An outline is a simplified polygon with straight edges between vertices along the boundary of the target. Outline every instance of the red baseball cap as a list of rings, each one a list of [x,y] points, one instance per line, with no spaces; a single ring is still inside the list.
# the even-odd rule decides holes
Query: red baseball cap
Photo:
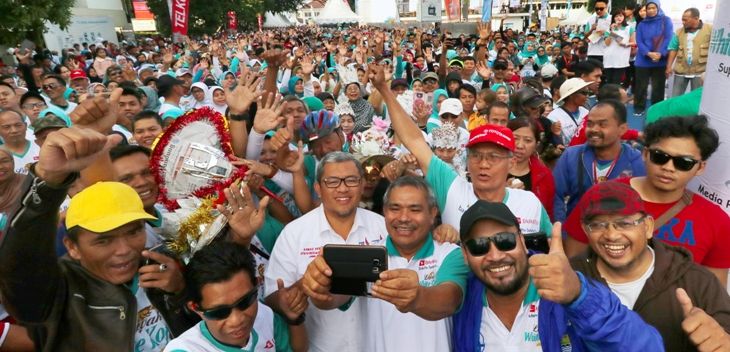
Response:
[[[70,74],[70,79],[73,80],[83,78],[87,78],[87,76],[85,72],[82,70],[78,69],[76,70],[72,70]]]
[[[644,203],[640,196],[630,185],[615,181],[605,181],[597,184],[593,186],[582,196],[576,209],[582,209],[581,220],[588,220],[593,217],[601,215],[619,215],[628,216],[639,213],[646,213]]]
[[[491,143],[504,148],[512,152],[515,150],[515,144],[513,132],[508,128],[504,126],[486,124],[481,126],[480,126],[471,131],[466,147],[469,148],[477,144],[484,143]]]

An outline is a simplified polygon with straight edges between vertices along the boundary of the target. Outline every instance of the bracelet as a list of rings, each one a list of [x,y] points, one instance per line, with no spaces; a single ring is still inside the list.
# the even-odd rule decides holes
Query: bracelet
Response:
[[[228,114],[228,118],[229,120],[238,121],[242,121],[247,120],[248,116],[248,112],[246,112],[242,114]]]
[[[293,320],[291,320],[286,317],[284,317],[287,324],[290,325],[294,326],[298,326],[304,323],[306,318],[305,317],[305,313],[302,313],[300,316]]]

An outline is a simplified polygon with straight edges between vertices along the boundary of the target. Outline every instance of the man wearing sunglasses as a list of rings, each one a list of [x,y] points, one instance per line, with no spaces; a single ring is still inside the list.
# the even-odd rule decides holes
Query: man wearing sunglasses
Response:
[[[655,329],[643,322],[638,315],[620,304],[619,299],[606,287],[573,270],[563,250],[559,222],[553,229],[549,253],[544,254],[528,251],[517,217],[504,204],[479,200],[470,207],[461,218],[460,236],[465,259],[473,274],[467,281],[465,298],[460,311],[453,318],[453,346],[455,352],[480,351],[584,351],[598,348],[602,351],[659,351],[662,343],[661,337]]]
[[[638,193],[628,184],[612,181],[593,186],[582,198],[579,206],[582,210],[581,225],[588,237],[591,251],[572,259],[573,268],[608,286],[619,298],[623,305],[639,314],[645,321],[655,327],[662,335],[666,351],[716,351],[730,347],[730,301],[725,288],[711,273],[692,261],[692,257],[688,250],[666,244],[653,238],[655,220],[648,212]]]
[[[166,346],[164,351],[177,351],[200,352],[243,350],[244,351],[281,351],[291,347],[295,351],[305,348],[306,336],[303,325],[287,325],[285,321],[268,307],[257,300],[258,294],[255,260],[248,248],[239,244],[219,241],[211,244],[196,252],[186,267],[185,273],[187,308],[199,316],[202,320]]]
[[[717,149],[719,141],[717,132],[709,127],[707,119],[703,115],[693,117],[675,117],[665,118],[647,126],[645,133],[646,148],[643,153],[643,157],[647,173],[645,177],[626,178],[618,180],[629,184],[642,198],[647,212],[655,219],[654,236],[668,244],[684,247],[690,251],[695,262],[714,273],[723,285],[726,285],[730,263],[727,248],[730,248],[730,238],[725,234],[730,226],[730,219],[722,209],[699,195],[690,192],[686,187],[694,177],[705,172],[706,161]],[[580,214],[571,215],[566,225],[566,231],[569,236],[566,248],[571,255],[576,255],[586,249],[588,238],[579,224]]]
[[[66,82],[60,75],[50,74],[43,77],[41,89],[49,101],[49,106],[54,106],[69,114],[76,108],[77,104],[69,101],[64,96],[66,89]]]
[[[589,58],[603,62],[603,57],[607,47],[604,40],[608,36],[611,23],[611,17],[608,12],[608,0],[596,0],[594,7],[595,13],[588,18],[584,30],[585,36],[588,40],[588,54]]]
[[[553,110],[547,117],[551,121],[560,126],[560,137],[563,146],[567,146],[580,128],[589,112],[584,106],[586,103],[590,94],[588,88],[592,82],[587,82],[580,78],[570,78],[561,85],[559,90],[560,94],[560,99],[555,103],[561,107]]]

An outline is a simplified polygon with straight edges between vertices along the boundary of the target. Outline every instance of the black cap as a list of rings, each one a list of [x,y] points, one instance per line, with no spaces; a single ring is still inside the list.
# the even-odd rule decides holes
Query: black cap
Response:
[[[164,97],[167,96],[172,89],[176,85],[183,85],[185,82],[167,74],[164,74],[158,78],[156,83],[158,92],[159,95]]]
[[[400,86],[408,88],[408,84],[406,80],[404,79],[394,79],[391,83],[391,89],[393,89]]]
[[[468,236],[474,224],[481,220],[493,220],[508,226],[516,226],[519,230],[519,223],[517,219],[506,205],[500,202],[490,202],[482,200],[478,200],[463,213],[460,222],[460,237],[463,242]]]

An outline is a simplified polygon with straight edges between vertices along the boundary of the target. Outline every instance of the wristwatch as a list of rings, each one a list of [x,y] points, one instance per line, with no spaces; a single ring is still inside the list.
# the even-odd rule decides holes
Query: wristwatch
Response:
[[[288,325],[297,326],[298,326],[304,323],[305,321],[305,313],[302,313],[300,316],[293,320],[291,320],[285,317],[285,320]]]

